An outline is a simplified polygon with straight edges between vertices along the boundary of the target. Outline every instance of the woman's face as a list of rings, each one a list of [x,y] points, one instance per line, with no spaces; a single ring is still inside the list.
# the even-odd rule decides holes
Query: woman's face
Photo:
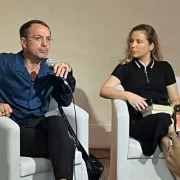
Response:
[[[154,43],[150,44],[149,43],[146,36],[146,32],[144,31],[135,31],[133,32],[132,32],[130,40],[130,44],[129,49],[130,47],[130,52],[133,58],[137,58],[141,60],[148,59],[150,59],[151,51],[152,51],[154,47]]]

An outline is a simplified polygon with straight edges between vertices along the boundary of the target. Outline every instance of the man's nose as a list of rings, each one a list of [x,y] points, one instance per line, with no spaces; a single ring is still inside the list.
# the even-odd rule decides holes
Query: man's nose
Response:
[[[47,44],[48,44],[46,39],[42,39],[41,45],[43,46],[47,46]]]

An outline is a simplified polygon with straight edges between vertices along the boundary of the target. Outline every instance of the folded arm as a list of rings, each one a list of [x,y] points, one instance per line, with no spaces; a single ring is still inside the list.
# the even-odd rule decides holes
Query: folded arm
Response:
[[[140,111],[141,111],[147,107],[148,106],[146,102],[145,103],[145,98],[139,96],[133,93],[126,91],[116,89],[117,85],[119,85],[121,82],[118,78],[112,75],[111,75],[106,82],[105,82],[100,91],[100,96],[107,99],[113,99],[127,100],[135,110]]]
[[[126,91],[124,91],[116,89],[117,86],[121,83],[119,79],[116,77],[112,75],[111,75],[103,85],[100,91],[99,95],[104,98],[109,99],[118,99],[127,100],[128,92]]]

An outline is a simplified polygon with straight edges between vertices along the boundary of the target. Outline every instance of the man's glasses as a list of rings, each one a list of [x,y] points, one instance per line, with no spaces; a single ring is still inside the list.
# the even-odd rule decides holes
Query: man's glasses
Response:
[[[39,36],[29,37],[27,38],[32,39],[37,42],[40,43],[44,42],[44,41],[49,44],[53,42],[53,39],[50,37],[45,37],[41,36],[37,35]]]

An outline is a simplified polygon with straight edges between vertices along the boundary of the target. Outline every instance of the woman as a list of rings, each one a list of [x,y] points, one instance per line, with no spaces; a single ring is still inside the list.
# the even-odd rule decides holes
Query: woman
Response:
[[[179,96],[176,82],[174,72],[171,66],[168,62],[164,61],[160,51],[157,34],[152,26],[144,24],[142,24],[133,28],[130,32],[128,36],[127,43],[127,48],[125,56],[120,63],[114,70],[111,75],[107,80],[102,87],[100,91],[100,96],[104,98],[111,99],[116,99],[127,100],[130,117],[130,136],[134,138],[140,142],[144,155],[152,156],[155,151],[158,144],[160,144],[166,158],[167,157],[168,145],[168,140],[166,136],[168,132],[168,128],[172,122],[170,115],[165,113],[153,114],[142,118],[142,112],[148,107],[147,101],[152,100],[158,104],[175,106],[175,104],[179,103]],[[125,91],[117,90],[116,87],[121,83]],[[176,179],[178,180],[178,176]]]

